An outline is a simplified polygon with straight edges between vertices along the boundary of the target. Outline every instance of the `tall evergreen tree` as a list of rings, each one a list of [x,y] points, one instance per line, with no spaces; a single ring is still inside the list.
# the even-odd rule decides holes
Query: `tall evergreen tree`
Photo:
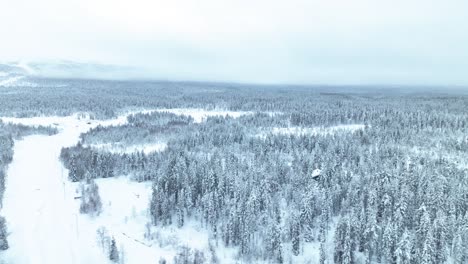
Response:
[[[109,260],[111,260],[113,262],[118,263],[120,258],[119,253],[117,248],[115,239],[113,238],[112,238],[109,251]]]

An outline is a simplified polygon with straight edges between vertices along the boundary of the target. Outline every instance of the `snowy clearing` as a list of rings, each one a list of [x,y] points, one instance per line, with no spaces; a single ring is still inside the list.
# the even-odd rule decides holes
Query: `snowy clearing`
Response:
[[[2,80],[0,80],[0,86],[7,87],[13,87],[18,86],[24,84],[28,84],[25,82],[21,82],[21,80],[26,76],[14,76],[12,77],[8,77]]]
[[[158,109],[153,112],[165,112],[172,113],[178,115],[182,115],[191,116],[194,120],[195,123],[200,123],[207,119],[208,117],[212,117],[217,116],[225,117],[229,116],[234,118],[238,118],[243,115],[249,115],[255,112],[238,111],[218,110],[209,110],[193,108],[175,108],[173,109]]]
[[[423,156],[428,157],[433,160],[444,159],[452,163],[458,168],[462,170],[468,170],[468,160],[461,152],[459,153],[456,152],[452,153],[439,149],[435,148],[423,148],[416,146],[408,147],[404,146],[400,146],[410,153],[416,157],[420,157]]]
[[[7,117],[0,117],[1,120],[6,123],[19,124],[30,126],[50,126],[57,127],[61,131],[65,131],[71,138],[71,132],[68,130],[74,130],[73,135],[80,134],[85,132],[94,127],[101,126],[113,126],[122,125],[127,122],[127,116],[132,113],[121,115],[114,119],[104,120],[94,120],[90,118],[89,114],[83,113],[78,113],[72,116],[40,116],[27,118]],[[77,137],[76,140],[71,144],[75,144],[79,141]]]
[[[187,246],[192,249],[208,250],[208,236],[205,230],[197,222],[189,222],[182,228],[171,226],[164,228],[156,228],[147,226],[149,219],[148,205],[151,194],[151,183],[145,182],[139,183],[122,176],[113,178],[101,179],[97,179],[96,182],[98,184],[103,207],[102,213],[96,217],[90,217],[86,215],[81,215],[79,225],[84,227],[87,230],[97,230],[103,227],[108,236],[114,237],[118,244],[125,263],[141,263],[142,259],[147,263],[156,263],[162,257],[169,261],[177,254],[178,247],[183,246]],[[79,202],[77,200],[74,211],[79,211]],[[96,240],[100,240],[95,231]],[[151,237],[151,239],[146,238],[145,235]]]

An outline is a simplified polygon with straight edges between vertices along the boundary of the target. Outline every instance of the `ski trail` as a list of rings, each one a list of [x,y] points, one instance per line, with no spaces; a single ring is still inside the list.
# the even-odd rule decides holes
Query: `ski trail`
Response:
[[[64,170],[58,159],[61,147],[64,142],[64,133],[53,136],[30,136],[21,141],[16,141],[14,158],[8,170],[7,183],[3,213],[7,220],[10,234],[9,239],[10,248],[6,253],[5,259],[10,263],[42,263],[53,264],[58,263],[106,263],[105,259],[101,252],[97,250],[94,240],[90,241],[80,241],[79,232],[76,219],[76,208],[73,203],[74,190],[71,189],[63,174]],[[84,250],[84,245],[90,245]]]
[[[28,125],[49,125],[56,124],[59,129],[59,133],[53,136],[39,135],[28,136],[21,140],[15,142],[13,160],[7,171],[6,187],[2,212],[7,221],[9,249],[0,254],[0,259],[7,263],[24,264],[68,264],[109,263],[106,256],[96,245],[95,231],[79,225],[79,213],[74,201],[75,189],[67,177],[67,171],[63,166],[59,159],[61,148],[74,145],[78,142],[80,134],[100,124],[108,125],[113,124],[119,124],[127,120],[123,117],[114,120],[100,121],[81,119],[74,116],[55,118],[50,117],[25,119],[7,118],[3,121]]]

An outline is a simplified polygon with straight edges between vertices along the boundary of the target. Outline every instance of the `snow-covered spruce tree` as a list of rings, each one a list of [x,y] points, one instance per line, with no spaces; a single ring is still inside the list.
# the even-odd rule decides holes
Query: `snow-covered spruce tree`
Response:
[[[193,264],[201,264],[206,263],[206,259],[204,255],[203,251],[195,250],[193,258]]]
[[[269,256],[274,263],[284,263],[283,254],[282,250],[283,251],[281,239],[281,229],[276,221],[270,221],[270,225],[268,229],[268,240],[266,246],[267,246],[266,250],[267,250]]]
[[[5,177],[6,175],[2,166],[4,164],[1,164],[1,159],[0,162],[0,208],[3,207],[3,198],[5,190]]]
[[[395,251],[396,259],[396,263],[399,264],[410,264],[411,262],[411,251],[412,239],[410,234],[409,234],[407,229],[405,229],[402,234],[398,243],[397,242],[397,247]]]
[[[117,250],[116,242],[114,238],[113,237],[110,244],[109,253],[109,260],[114,261],[112,262],[118,263],[120,258],[118,248]]]
[[[344,216],[339,222],[335,232],[335,254],[334,258],[336,263],[345,263],[347,264],[354,263],[352,243],[352,239],[351,235],[352,235],[349,216]]]
[[[383,237],[382,242],[383,250],[382,254],[387,263],[391,263],[395,262],[396,256],[395,257],[396,239],[396,231],[394,227],[394,224],[390,222],[391,223],[387,223],[384,229]]]
[[[291,231],[292,249],[293,254],[297,257],[300,253],[300,241],[301,229],[299,216],[297,214],[293,214],[292,218],[291,227],[290,226]]]
[[[104,226],[100,226],[96,231],[98,245],[102,248],[101,249],[107,252],[107,251],[109,248],[110,243],[110,239],[111,239],[107,230]]]
[[[93,216],[98,215],[99,215],[102,209],[102,205],[101,198],[100,198],[98,185],[92,179],[88,179],[86,183],[82,183],[80,184],[81,192],[81,196],[80,213],[89,214]]]
[[[319,263],[321,264],[325,264],[327,258],[326,253],[326,242],[324,234],[321,238],[319,252],[320,256]]]
[[[433,235],[433,231],[431,227],[428,231],[427,236],[424,241],[422,250],[421,255],[421,263],[425,264],[429,264],[436,263],[436,258],[435,243]]]
[[[184,226],[184,212],[182,208],[180,207],[178,207],[177,210],[177,226],[180,228]]]
[[[463,242],[462,235],[459,233],[455,235],[454,240],[452,243],[452,256],[456,264],[457,263],[463,263],[467,260],[468,256],[466,246]]]
[[[174,256],[173,263],[176,264],[181,264],[190,263],[191,255],[191,253],[190,248],[189,248],[186,246],[182,246],[178,251],[176,256]]]
[[[0,250],[6,250],[10,247],[9,246],[7,239],[7,232],[6,221],[4,217],[2,216],[0,216]]]
[[[69,179],[74,182],[76,182],[80,180],[80,179],[78,175],[78,170],[76,162],[76,158],[72,155],[71,157],[70,155],[69,175]]]

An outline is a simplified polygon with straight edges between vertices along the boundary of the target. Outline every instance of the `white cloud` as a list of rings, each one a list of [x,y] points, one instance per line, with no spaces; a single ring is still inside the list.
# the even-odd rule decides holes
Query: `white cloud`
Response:
[[[120,64],[147,69],[148,77],[178,79],[221,80],[268,82],[325,83],[392,83],[415,84],[468,84],[468,77],[463,71],[468,65],[468,19],[465,13],[468,8],[468,3],[460,0],[407,0],[382,1],[364,0],[298,0],[284,1],[274,0],[238,1],[202,0],[195,1],[187,0],[67,0],[1,0],[0,5],[0,60],[29,59],[66,59]]]

